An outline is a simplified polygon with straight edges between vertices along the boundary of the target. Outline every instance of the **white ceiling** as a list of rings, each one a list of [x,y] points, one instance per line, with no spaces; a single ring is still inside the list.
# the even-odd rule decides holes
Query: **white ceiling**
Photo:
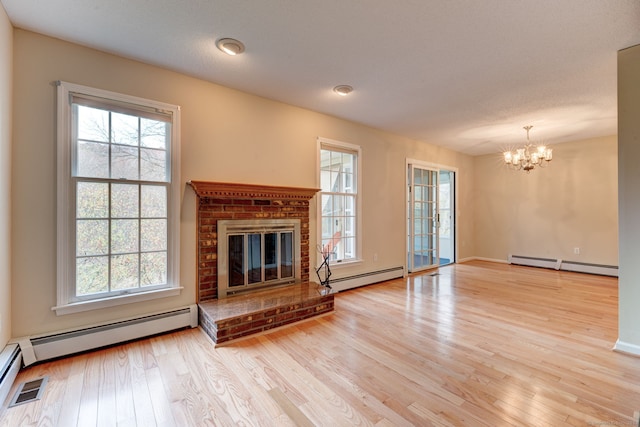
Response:
[[[531,139],[552,143],[617,134],[616,51],[640,43],[640,1],[632,0],[185,0],[0,0],[15,26],[175,70],[216,83],[474,155],[497,152],[526,140],[525,125],[532,124]],[[214,42],[220,37],[236,37],[246,45],[246,53],[232,58],[217,50]],[[354,86],[354,92],[348,97],[337,96],[331,89],[340,83]]]

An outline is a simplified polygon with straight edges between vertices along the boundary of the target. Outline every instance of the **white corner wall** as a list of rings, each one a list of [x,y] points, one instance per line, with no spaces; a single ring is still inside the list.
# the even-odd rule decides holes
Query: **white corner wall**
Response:
[[[10,202],[11,192],[11,165],[12,111],[12,80],[13,58],[13,28],[2,5],[0,3],[0,352],[11,337],[11,206]]]
[[[620,264],[619,277],[619,336],[616,349],[640,355],[640,206],[640,139],[640,44],[618,52],[618,97],[619,197]]]

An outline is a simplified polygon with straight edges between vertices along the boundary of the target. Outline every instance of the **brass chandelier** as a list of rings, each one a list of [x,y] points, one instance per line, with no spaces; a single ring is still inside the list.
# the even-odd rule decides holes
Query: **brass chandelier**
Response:
[[[543,167],[553,159],[553,150],[543,145],[535,146],[530,142],[529,135],[529,131],[534,126],[523,126],[527,133],[527,142],[523,147],[513,151],[507,151],[503,153],[506,165],[516,170],[523,170],[528,173],[536,167]]]

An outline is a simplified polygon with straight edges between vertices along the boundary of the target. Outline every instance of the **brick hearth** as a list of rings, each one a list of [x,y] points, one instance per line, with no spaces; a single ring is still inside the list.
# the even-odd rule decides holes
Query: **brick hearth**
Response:
[[[311,284],[313,292],[293,290],[295,285],[291,285],[292,292],[297,295],[295,304],[291,304],[291,296],[284,295],[279,306],[248,312],[245,307],[258,307],[259,293],[256,293],[256,303],[252,305],[245,302],[252,295],[233,296],[225,298],[224,306],[229,307],[237,302],[239,308],[230,310],[236,314],[232,318],[226,317],[220,318],[211,307],[218,305],[217,298],[217,221],[225,219],[281,219],[294,218],[300,220],[301,272],[301,282],[308,285],[310,262],[309,237],[309,201],[318,190],[306,188],[266,186],[198,181],[190,181],[191,185],[198,197],[197,218],[198,235],[197,240],[197,267],[198,299],[200,323],[203,328],[217,344],[224,337],[218,332],[225,329],[219,322],[223,321],[230,325],[242,324],[245,329],[241,334],[223,332],[225,341],[241,336],[246,336],[248,331],[255,333],[333,310],[333,295],[324,295],[318,300],[317,285]],[[264,312],[274,310],[278,311],[263,328],[246,327],[247,322],[255,324],[256,316],[265,316]]]

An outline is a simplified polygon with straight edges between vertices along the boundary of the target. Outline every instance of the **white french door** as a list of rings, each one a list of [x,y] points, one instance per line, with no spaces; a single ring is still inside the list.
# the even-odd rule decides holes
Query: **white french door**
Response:
[[[425,168],[409,164],[408,173],[409,184],[408,189],[408,270],[412,272],[437,266],[439,262],[438,247],[438,226],[437,222],[438,206],[438,170]]]
[[[414,272],[454,262],[454,213],[454,172],[417,164],[408,163],[407,188],[407,264],[409,272]],[[443,249],[445,254],[440,254]]]

